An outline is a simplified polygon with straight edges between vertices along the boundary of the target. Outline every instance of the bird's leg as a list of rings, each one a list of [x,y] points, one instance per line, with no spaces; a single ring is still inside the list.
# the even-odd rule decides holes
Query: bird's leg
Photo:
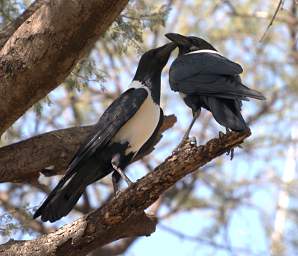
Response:
[[[114,156],[111,161],[111,164],[114,170],[125,180],[128,185],[129,186],[134,183],[126,176],[126,175],[123,171],[119,166],[120,162],[120,155],[118,154]]]
[[[201,111],[201,109],[200,109],[195,112],[193,112],[193,118],[183,137],[181,141],[177,147],[176,147],[174,151],[177,151],[184,143],[189,137],[190,132],[196,120],[199,116]]]
[[[116,171],[114,171],[112,175],[112,180],[114,192],[114,195],[115,197],[119,194],[120,190],[119,192],[119,188],[118,184],[121,177],[121,175]]]
[[[194,112],[193,113],[193,118],[189,126],[184,135],[182,139],[182,142],[189,138],[189,135],[192,128],[196,120],[199,116],[201,111],[201,109],[198,110]]]

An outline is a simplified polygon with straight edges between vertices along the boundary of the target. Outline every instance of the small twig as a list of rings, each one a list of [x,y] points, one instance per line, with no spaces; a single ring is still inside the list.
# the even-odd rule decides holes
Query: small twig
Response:
[[[275,19],[277,15],[283,4],[283,0],[280,0],[276,9],[270,21],[270,22],[267,27],[261,38],[259,42],[261,43],[261,41],[262,43],[269,30],[271,26],[272,26]]]

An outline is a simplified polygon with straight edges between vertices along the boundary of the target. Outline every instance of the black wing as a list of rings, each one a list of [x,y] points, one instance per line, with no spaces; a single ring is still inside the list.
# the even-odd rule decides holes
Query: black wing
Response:
[[[205,99],[205,104],[213,115],[217,122],[227,128],[229,128],[234,131],[242,131],[246,129],[247,125],[241,114],[241,104],[242,104],[240,100],[222,99],[221,97],[221,99],[214,97],[209,97],[203,96],[201,97]]]
[[[173,63],[170,69],[169,77],[172,90],[181,92],[187,94],[197,94],[201,95],[225,98],[241,98],[250,97],[260,99],[265,99],[262,94],[245,86],[241,82],[239,75],[243,70],[241,66],[216,53],[193,53],[180,56]]]
[[[95,124],[94,130],[82,145],[74,156],[70,162],[67,170],[65,176],[60,180],[59,184],[63,185],[65,181],[69,179],[82,164],[84,164],[87,159],[95,153],[95,151],[99,150],[108,144],[112,138],[123,125],[137,112],[139,108],[148,96],[148,92],[143,88],[136,89],[132,88],[126,91],[117,98],[106,110],[100,118],[96,125]]]

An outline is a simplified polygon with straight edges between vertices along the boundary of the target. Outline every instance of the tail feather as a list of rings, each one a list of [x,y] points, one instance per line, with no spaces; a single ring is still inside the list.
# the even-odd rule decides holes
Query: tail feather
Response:
[[[38,210],[34,214],[33,218],[40,216],[42,221],[48,221],[53,222],[59,219],[68,214],[77,202],[88,184],[82,180],[81,174],[77,173],[69,179],[62,187],[60,182],[55,189],[51,192],[45,201]]]
[[[266,99],[264,95],[260,92],[256,90],[249,88],[246,86],[242,84],[241,85],[242,96],[243,96],[256,99],[260,100],[264,100]]]
[[[42,221],[48,221],[53,222],[63,217],[68,214],[77,202],[82,194],[85,190],[88,185],[102,178],[112,171],[106,166],[100,166],[100,164],[96,158],[92,158],[86,163],[80,168],[82,169],[68,171],[64,177],[60,181],[57,185],[51,192],[46,199],[33,216],[34,219],[40,216]]]
[[[242,131],[246,129],[247,125],[241,114],[240,109],[241,111],[241,101],[239,100],[217,99],[219,98],[208,97],[206,100],[206,104],[207,104],[209,109],[218,123],[219,123],[225,127],[230,129],[234,131]]]
[[[250,97],[248,98],[254,98],[260,100],[264,100],[266,99],[264,95],[260,92],[256,90],[250,88],[243,84],[241,79],[239,75],[235,75],[232,80],[235,81],[235,84],[238,89],[239,87],[242,94],[238,96]]]

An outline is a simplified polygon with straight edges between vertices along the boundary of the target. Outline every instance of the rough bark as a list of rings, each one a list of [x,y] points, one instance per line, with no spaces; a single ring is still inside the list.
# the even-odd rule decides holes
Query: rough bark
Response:
[[[16,255],[25,256],[41,256],[39,255],[48,256],[74,256],[72,255],[82,256],[87,254],[96,248],[125,237],[131,237],[149,235],[155,231],[156,218],[147,216],[143,213],[137,215],[131,216],[122,223],[113,226],[107,227],[101,225],[97,227],[92,236],[85,236],[84,234],[89,225],[93,226],[96,223],[90,223],[86,218],[82,218],[68,225],[66,225],[54,232],[47,235],[42,236],[36,240],[26,241],[10,241],[0,247],[0,256],[7,256]],[[84,243],[79,245],[74,251],[72,248],[80,239],[84,239]],[[97,240],[94,239],[96,235]]]
[[[242,143],[244,139],[251,135],[250,130],[240,133],[233,132],[218,138],[212,139],[206,145],[197,147],[189,142],[185,143],[180,149],[169,157],[152,172],[139,180],[99,209],[80,219],[69,225],[67,225],[50,234],[31,241],[12,241],[7,244],[0,246],[0,254],[4,256],[13,255],[31,256],[44,255],[63,255],[80,256],[85,255],[90,252],[95,248],[124,237],[129,237],[137,235],[148,235],[154,231],[155,222],[144,215],[143,211],[158,199],[159,196],[183,177],[199,168],[216,157],[224,153],[228,150]],[[146,227],[141,230],[133,231],[137,226],[146,226],[144,223],[148,223]],[[140,217],[142,221],[138,220]]]
[[[73,155],[89,133],[93,130],[93,126],[87,126],[85,127],[76,127],[54,131],[36,136],[23,141],[0,148],[0,182],[34,182],[39,176],[40,172],[48,176],[59,174],[63,173]],[[158,139],[155,144],[159,141],[164,131],[172,127],[176,121],[176,117],[173,115],[165,117],[164,121],[159,133]],[[150,153],[154,148],[151,148],[142,155],[138,159]],[[48,170],[47,167],[53,167]]]
[[[16,30],[21,26],[24,21],[28,19],[31,15],[45,3],[48,1],[46,0],[36,0],[15,20],[6,25],[0,32],[0,47],[1,49],[4,45]]]
[[[49,0],[33,13],[14,33],[5,44],[0,52],[0,135],[10,126],[29,108],[35,103],[44,97],[64,80],[78,61],[81,58],[89,51],[94,43],[107,29],[126,5],[129,0],[90,0],[86,1],[76,0]]]

